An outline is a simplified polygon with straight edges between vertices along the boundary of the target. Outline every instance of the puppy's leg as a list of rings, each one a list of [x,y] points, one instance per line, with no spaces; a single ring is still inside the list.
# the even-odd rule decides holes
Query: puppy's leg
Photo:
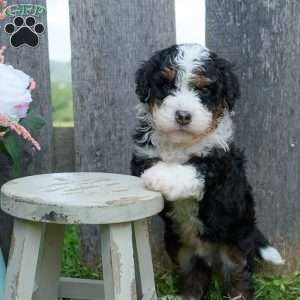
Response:
[[[189,263],[189,266],[183,269],[179,279],[179,285],[180,295],[182,295],[183,299],[188,300],[202,300],[207,299],[208,295],[207,295],[212,276],[212,272],[211,268],[206,261],[202,258],[194,256]]]
[[[179,264],[178,258],[178,254],[182,246],[182,244],[180,241],[180,237],[177,232],[173,230],[173,226],[171,221],[166,217],[162,216],[164,220],[165,227],[164,228],[164,237],[165,247],[168,254],[174,264],[177,265]]]
[[[221,253],[221,257],[223,262],[224,272],[225,286],[224,295],[225,299],[231,298],[235,298],[243,300],[252,300],[254,296],[254,289],[252,277],[251,262],[249,262],[249,258],[239,250],[235,248],[225,247]]]

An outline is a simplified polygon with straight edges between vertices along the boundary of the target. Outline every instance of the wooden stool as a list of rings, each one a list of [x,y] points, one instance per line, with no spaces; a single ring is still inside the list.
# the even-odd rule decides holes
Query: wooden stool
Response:
[[[52,300],[60,298],[68,298],[97,300],[104,299],[109,300],[156,299],[153,269],[146,218],[159,213],[163,208],[163,201],[160,194],[145,190],[140,179],[131,176],[101,173],[66,173],[31,176],[13,180],[5,184],[1,190],[1,208],[7,213],[16,217],[14,227],[7,273],[4,300]],[[64,278],[60,278],[60,270],[64,233],[64,224],[100,224],[101,234],[101,249],[104,281]]]

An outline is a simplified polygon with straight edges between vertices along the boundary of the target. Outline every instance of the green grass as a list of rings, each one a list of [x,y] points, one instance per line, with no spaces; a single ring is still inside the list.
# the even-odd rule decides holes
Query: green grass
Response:
[[[76,278],[93,279],[99,279],[102,277],[101,274],[97,273],[93,270],[87,267],[81,265],[80,260],[80,244],[78,230],[78,226],[74,226],[68,225],[65,230],[66,230],[65,234],[64,247],[62,263],[62,272],[64,276]]]
[[[300,272],[295,272],[291,277],[276,276],[269,274],[256,274],[255,279],[256,290],[255,293],[255,300],[300,300]],[[163,274],[156,274],[156,283],[158,292],[160,296],[167,295],[176,294],[177,290],[176,285],[176,277],[174,274],[167,273]],[[214,281],[211,287],[210,296],[209,300],[224,300],[221,296],[221,286],[218,281]]]
[[[300,300],[300,271],[288,277],[276,276],[269,274],[256,274],[255,278],[256,290],[256,300]],[[101,279],[102,277],[101,271],[97,272],[80,264],[80,253],[79,255],[80,245],[78,235],[78,226],[66,226],[65,242],[62,267],[63,275],[78,278]],[[155,275],[157,290],[159,297],[166,295],[173,295],[177,293],[177,276],[173,273],[164,272]],[[220,293],[221,287],[217,281],[214,281],[212,285],[210,295],[210,300],[223,300]]]
[[[292,277],[273,276],[270,274],[260,274],[256,276],[256,299],[259,300],[300,300],[300,271],[294,273]]]

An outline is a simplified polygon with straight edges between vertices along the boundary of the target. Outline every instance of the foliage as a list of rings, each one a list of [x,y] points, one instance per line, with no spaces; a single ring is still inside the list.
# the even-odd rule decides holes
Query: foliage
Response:
[[[256,274],[255,279],[256,291],[255,296],[255,300],[300,300],[300,270],[289,277],[280,276],[276,276],[271,274]],[[159,296],[171,295],[176,293],[176,276],[171,273],[166,273],[162,274],[156,274],[156,283]],[[221,296],[221,292],[222,288],[219,283],[216,279],[211,286],[210,295],[210,300],[224,300]]]
[[[80,243],[78,235],[77,227],[72,225],[67,225],[65,230],[66,230],[64,243],[64,247],[62,263],[62,273],[66,276],[74,278],[95,279],[103,278],[100,273],[96,273],[92,270],[88,268],[81,265],[80,260]]]
[[[54,81],[51,83],[52,97],[53,117],[55,125],[63,123],[73,124],[73,110],[72,93],[71,82],[66,82]]]
[[[0,152],[2,160],[4,160],[11,163],[11,168],[10,177],[14,178],[22,176],[23,156],[23,142],[19,136],[14,132],[8,129],[2,127],[1,130],[4,134],[0,136]],[[25,128],[29,131],[41,129],[44,126],[45,122],[42,117],[33,111],[29,111],[26,117],[20,120],[19,124]],[[2,178],[7,176],[7,172],[4,176],[3,172],[4,170],[0,169],[0,175]],[[4,178],[5,180],[10,179],[8,178]]]
[[[256,300],[270,300],[268,299],[276,300],[300,300],[300,271],[293,273],[293,276],[289,277],[274,276],[270,274],[260,274],[256,276],[256,283],[257,287],[256,294]]]
[[[167,295],[174,295],[178,292],[177,285],[177,275],[174,273],[163,272],[155,274],[155,279],[158,296],[159,297],[161,297]]]
[[[289,277],[277,276],[270,274],[256,274],[255,278],[256,288],[256,295],[255,300],[300,300],[300,271]],[[79,249],[80,249],[78,233],[76,226],[71,225],[66,227],[65,244],[63,258],[63,274],[66,276],[81,278],[97,279],[102,278],[101,272],[97,273],[93,272],[91,269],[84,267],[80,264],[80,260]],[[163,272],[155,275],[158,296],[161,297],[167,295],[173,295],[177,293],[177,276],[173,273]],[[209,300],[222,300],[221,293],[222,288],[218,281],[215,280],[211,286],[210,296]]]
[[[1,46],[0,51],[1,88],[0,133],[0,182],[1,184],[11,178],[21,177],[22,173],[24,151],[22,139],[31,143],[36,150],[41,150],[39,143],[32,137],[30,131],[41,129],[45,123],[42,117],[30,109],[30,104],[32,101],[31,93],[36,89],[36,83],[34,79],[20,70],[15,69],[13,66],[5,64],[5,56],[6,46]],[[7,7],[7,1],[0,0],[0,8]]]

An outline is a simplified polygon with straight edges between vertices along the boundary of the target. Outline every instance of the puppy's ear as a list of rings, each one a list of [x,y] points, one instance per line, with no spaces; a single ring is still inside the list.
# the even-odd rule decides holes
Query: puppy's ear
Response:
[[[218,58],[216,63],[218,68],[220,72],[222,85],[222,96],[225,100],[227,104],[230,111],[233,109],[235,102],[240,96],[240,87],[239,82],[237,77],[233,71],[233,65],[229,62],[226,60],[222,58]]]
[[[149,68],[149,63],[145,62],[147,63],[143,63],[140,67],[136,72],[135,76],[136,90],[135,90],[137,95],[142,103],[146,103],[149,101],[150,97],[150,87],[148,79],[148,75],[150,71]]]

